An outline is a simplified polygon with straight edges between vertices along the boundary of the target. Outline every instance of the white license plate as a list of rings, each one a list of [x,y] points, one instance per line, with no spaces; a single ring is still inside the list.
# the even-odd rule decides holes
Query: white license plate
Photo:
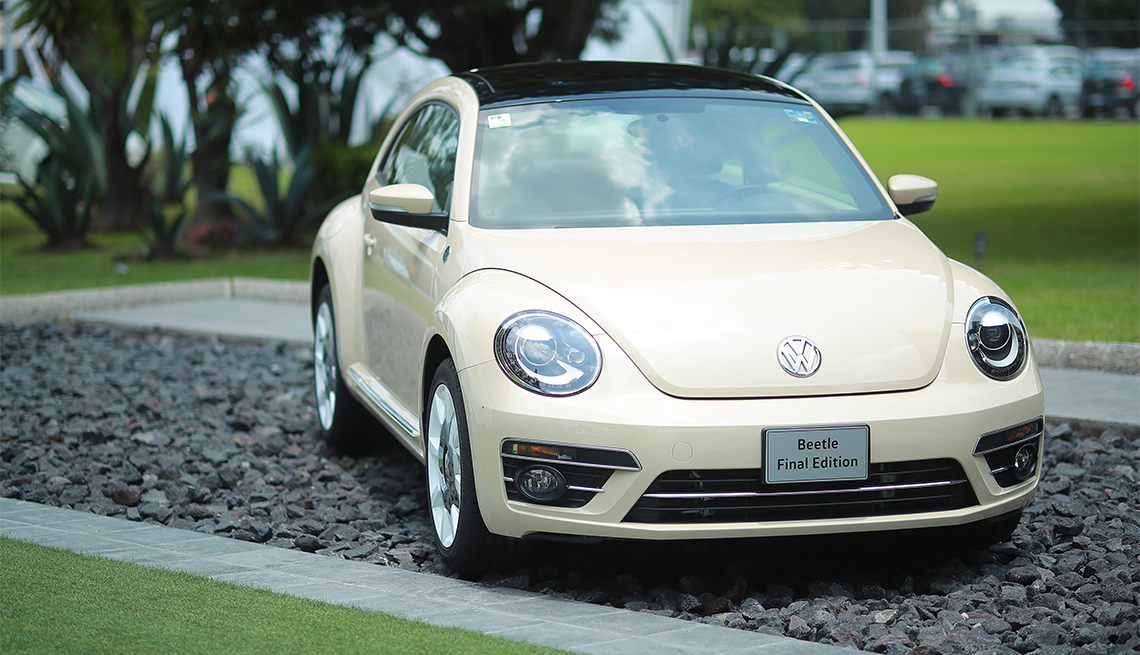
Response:
[[[765,482],[772,483],[817,482],[866,479],[868,475],[869,447],[869,426],[842,426],[822,428],[777,428],[765,430],[763,434]]]

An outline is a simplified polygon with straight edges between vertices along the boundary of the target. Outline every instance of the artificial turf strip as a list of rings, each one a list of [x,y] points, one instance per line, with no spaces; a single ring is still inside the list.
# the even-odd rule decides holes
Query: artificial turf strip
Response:
[[[223,583],[185,573],[167,571],[77,554],[0,537],[0,651],[6,655],[49,653],[77,653],[246,654],[379,653],[401,655],[441,653],[529,655],[562,653],[554,649],[502,639],[455,628],[443,628],[395,617]]]

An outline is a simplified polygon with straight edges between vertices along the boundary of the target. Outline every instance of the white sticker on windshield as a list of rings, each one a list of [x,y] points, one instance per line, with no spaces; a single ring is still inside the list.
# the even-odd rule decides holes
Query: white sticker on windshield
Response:
[[[493,129],[504,127],[509,127],[512,125],[511,121],[511,117],[509,113],[504,113],[500,114],[488,115],[488,128]]]
[[[786,109],[785,112],[790,119],[798,122],[810,124],[817,124],[817,121],[812,112],[804,110],[798,110]]]

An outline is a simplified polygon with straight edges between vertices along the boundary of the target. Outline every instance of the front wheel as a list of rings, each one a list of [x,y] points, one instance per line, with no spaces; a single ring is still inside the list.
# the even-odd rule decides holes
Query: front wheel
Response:
[[[472,453],[463,400],[457,372],[453,361],[449,359],[439,365],[431,383],[425,434],[425,460],[429,502],[435,543],[446,563],[464,578],[473,579],[490,570],[507,564],[514,555],[517,541],[489,533],[480,514],[472,463]]]
[[[325,285],[319,295],[313,321],[314,329],[314,387],[321,433],[331,445],[349,452],[363,450],[380,427],[359,402],[351,396],[340,372],[335,321],[330,287]]]

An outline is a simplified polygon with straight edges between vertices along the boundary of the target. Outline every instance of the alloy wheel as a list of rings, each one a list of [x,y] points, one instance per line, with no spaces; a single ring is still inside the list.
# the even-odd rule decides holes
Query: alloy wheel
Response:
[[[430,508],[437,537],[444,548],[449,548],[454,542],[459,527],[461,486],[462,475],[459,428],[454,401],[447,385],[441,384],[436,387],[430,408],[426,444],[427,448],[426,459]]]
[[[318,415],[322,428],[327,431],[332,429],[337,397],[337,385],[338,373],[334,325],[331,309],[327,303],[322,303],[318,309],[314,329],[314,353],[315,387]]]

